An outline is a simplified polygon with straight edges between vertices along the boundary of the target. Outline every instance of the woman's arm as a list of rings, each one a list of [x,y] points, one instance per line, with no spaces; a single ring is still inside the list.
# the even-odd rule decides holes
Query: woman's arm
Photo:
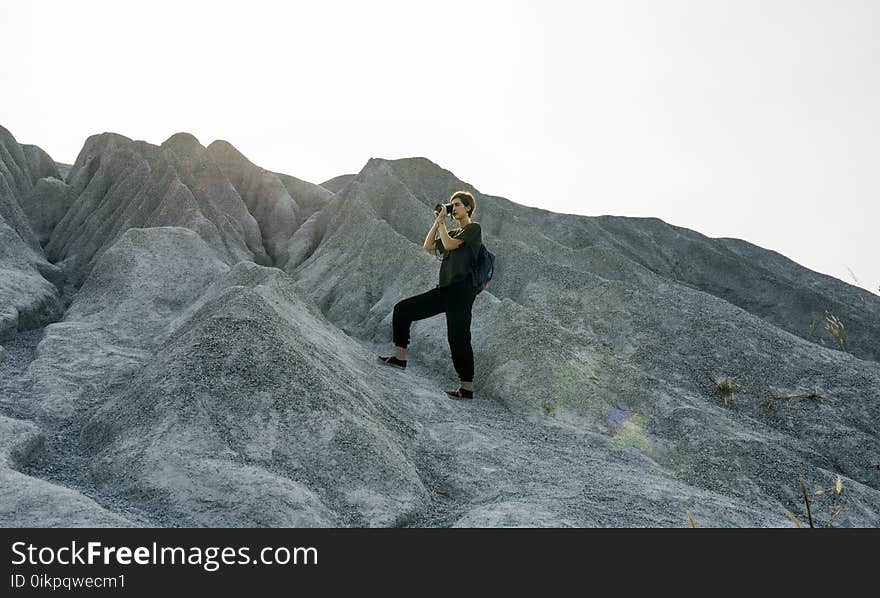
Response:
[[[436,233],[441,221],[435,220],[434,224],[429,231],[426,237],[424,242],[423,247],[425,251],[430,252],[435,249],[435,245]]]
[[[443,246],[446,251],[450,251],[458,248],[463,242],[462,240],[453,238],[449,235],[445,225],[445,221],[440,221],[439,225],[440,236]]]

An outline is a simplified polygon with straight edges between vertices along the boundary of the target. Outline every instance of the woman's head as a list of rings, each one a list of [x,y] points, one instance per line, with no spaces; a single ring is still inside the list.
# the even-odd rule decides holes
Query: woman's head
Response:
[[[471,193],[464,191],[456,191],[450,198],[450,203],[454,204],[461,204],[466,209],[468,218],[472,217],[476,209],[476,201]]]

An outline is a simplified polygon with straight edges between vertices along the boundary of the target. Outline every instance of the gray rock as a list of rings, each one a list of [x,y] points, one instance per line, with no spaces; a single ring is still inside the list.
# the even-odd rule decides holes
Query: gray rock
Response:
[[[242,198],[259,224],[264,244],[274,266],[281,268],[287,267],[292,247],[298,244],[292,239],[302,224],[308,221],[311,216],[327,205],[333,194],[326,189],[291,176],[269,172],[253,164],[226,141],[218,140],[209,145],[207,153],[219,167]]]
[[[21,197],[27,194],[33,185],[35,179],[31,175],[28,159],[23,148],[8,130],[0,125],[0,180],[3,180],[4,187],[0,188],[0,192],[4,191],[7,196]],[[5,212],[0,212],[4,217],[9,218],[9,214]],[[0,202],[0,209],[7,210],[4,206]],[[4,195],[0,195],[1,200]]]
[[[54,163],[57,169],[61,179],[66,182],[68,178],[70,172],[74,165],[57,162]]]
[[[60,269],[46,261],[40,243],[22,206],[26,205],[33,192],[36,175],[45,172],[53,172],[51,159],[36,146],[20,146],[9,131],[0,126],[0,341],[12,339],[17,331],[40,327],[59,318],[64,309],[55,285],[60,285],[64,277]]]
[[[168,228],[128,229],[114,245],[102,254],[92,272],[76,295],[62,321],[47,326],[27,375],[37,397],[38,412],[42,420],[63,421],[100,404],[100,391],[145,365],[167,336],[170,323],[194,301],[214,278],[228,269],[199,235],[190,229]]]
[[[175,135],[160,147],[108,134],[89,139],[71,171],[69,179],[74,202],[53,231],[46,249],[47,255],[64,267],[72,284],[79,286],[102,253],[130,228],[161,226],[185,226],[200,235],[222,261],[230,265],[242,260],[267,262],[257,224],[238,194],[200,144],[192,136]]]
[[[54,160],[43,150],[37,146],[33,145],[24,144],[21,146],[28,165],[32,183],[36,185],[38,180],[45,178],[62,179],[61,175]]]
[[[83,192],[97,171],[103,156],[111,155],[116,149],[132,142],[128,137],[108,132],[90,136],[86,141],[75,162],[69,170],[65,180],[73,189],[73,193],[76,197]]]
[[[17,309],[7,305],[0,307],[0,342],[8,341],[15,337],[18,327],[18,317],[19,313]]]
[[[259,225],[264,245],[273,264],[282,265],[287,262],[287,243],[301,222],[298,217],[301,208],[290,195],[278,177],[254,165],[242,155],[230,144],[224,141],[215,141],[206,150],[212,160],[220,169],[238,193]]]
[[[316,213],[325,208],[333,197],[334,192],[323,187],[283,173],[273,173],[283,184],[292,198],[294,198],[299,206],[300,210],[298,214],[300,220],[306,220]]]
[[[341,175],[328,180],[320,184],[320,186],[334,193],[339,192],[353,180],[358,176],[354,174],[347,174],[345,175]]]
[[[57,178],[41,178],[36,183],[28,197],[22,199],[21,206],[38,241],[42,245],[47,244],[52,231],[68,210],[73,200],[70,194],[70,188],[62,181]]]
[[[57,289],[41,272],[52,278],[61,272],[36,254],[0,216],[0,342],[13,338],[18,330],[26,330],[42,326],[61,317],[63,309]]]
[[[176,324],[177,328],[150,364],[140,369],[96,413],[82,433],[95,455],[91,472],[100,488],[129,500],[136,496],[140,505],[186,525],[321,526],[345,524],[389,526],[408,519],[421,510],[428,496],[407,454],[406,439],[382,395],[363,382],[362,368],[355,365],[346,339],[327,324],[314,305],[302,302],[283,272],[242,262],[211,288]]]
[[[128,527],[132,525],[127,519],[104,508],[91,499],[71,489],[20,473],[16,468],[21,461],[26,461],[42,442],[44,437],[34,423],[9,418],[0,415],[0,527]]]
[[[40,245],[29,224],[27,218],[21,208],[21,198],[28,196],[31,192],[33,186],[24,153],[13,137],[4,129],[0,126],[0,219],[15,232],[18,236],[35,254],[42,255]]]

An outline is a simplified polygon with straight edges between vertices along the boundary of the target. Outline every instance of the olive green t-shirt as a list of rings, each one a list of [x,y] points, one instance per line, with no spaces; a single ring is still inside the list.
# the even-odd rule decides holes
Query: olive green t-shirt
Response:
[[[480,223],[472,222],[464,227],[449,231],[450,237],[464,241],[458,248],[448,251],[444,251],[441,238],[435,239],[435,249],[442,257],[442,262],[439,274],[439,282],[438,287],[443,287],[451,285],[465,279],[470,278],[472,286],[477,286],[473,277],[473,269],[476,264],[482,240]]]

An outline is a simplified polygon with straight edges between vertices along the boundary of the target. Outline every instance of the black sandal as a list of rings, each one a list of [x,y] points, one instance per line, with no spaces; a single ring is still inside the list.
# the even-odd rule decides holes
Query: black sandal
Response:
[[[381,363],[401,369],[405,369],[407,364],[407,360],[400,360],[393,356],[386,357],[378,356],[376,360]]]
[[[448,396],[453,399],[474,399],[473,390],[467,390],[463,388],[459,388],[459,390],[455,391],[445,391]]]

